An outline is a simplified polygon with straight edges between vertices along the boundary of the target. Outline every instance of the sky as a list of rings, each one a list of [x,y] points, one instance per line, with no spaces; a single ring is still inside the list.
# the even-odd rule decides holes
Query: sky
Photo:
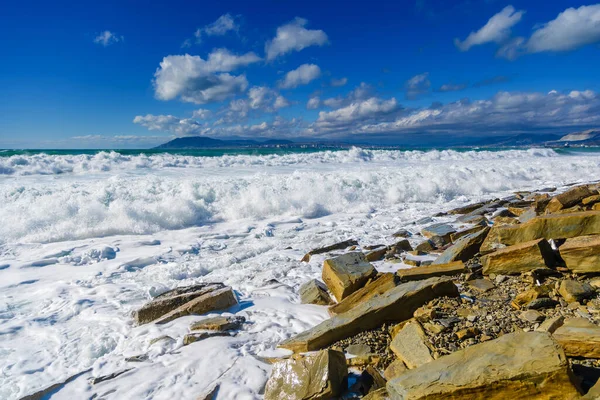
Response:
[[[438,137],[484,137],[523,133],[560,134],[600,127],[600,3],[578,1],[496,0],[298,1],[197,1],[142,2],[105,0],[100,2],[6,0],[0,18],[0,148],[146,148],[183,136],[282,138],[294,140],[339,140],[402,144]]]

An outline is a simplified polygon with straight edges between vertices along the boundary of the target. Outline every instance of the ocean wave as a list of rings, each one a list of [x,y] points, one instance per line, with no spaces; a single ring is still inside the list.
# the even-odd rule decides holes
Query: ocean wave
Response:
[[[127,155],[112,151],[103,151],[93,154],[74,154],[59,155],[42,153],[26,155],[14,155],[7,157],[0,157],[0,175],[12,175],[16,176],[78,174],[134,171],[139,170],[157,170],[171,168],[197,168],[272,167],[301,165],[367,163],[437,161],[470,161],[525,158],[536,157],[555,157],[560,155],[551,149],[540,149],[489,151],[474,151],[438,150],[424,151],[374,150],[355,147],[347,150],[306,153],[255,155],[225,155],[218,157],[207,157],[173,154],[168,153]]]
[[[0,184],[0,242],[48,242],[122,234],[143,234],[207,224],[220,221],[257,220],[286,217],[313,218],[331,214],[366,213],[376,210],[401,207],[407,204],[434,203],[442,209],[450,207],[455,200],[475,201],[479,198],[517,190],[564,184],[600,175],[600,157],[572,156],[553,157],[551,152],[541,151],[485,152],[391,152],[354,149],[341,154],[330,152],[319,157],[348,157],[354,159],[342,168],[326,168],[316,165],[303,169],[276,169],[240,175],[238,169],[232,168],[220,174],[176,174],[146,173],[139,175],[115,174],[102,179],[85,177],[51,176],[28,179],[8,179]],[[397,157],[404,157],[382,165],[370,162],[368,158]],[[101,157],[120,158],[117,153],[105,153]]]

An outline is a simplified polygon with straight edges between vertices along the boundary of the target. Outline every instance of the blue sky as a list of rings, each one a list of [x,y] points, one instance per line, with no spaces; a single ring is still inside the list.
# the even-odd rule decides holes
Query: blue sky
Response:
[[[104,148],[149,147],[179,136],[312,138],[365,140],[398,143],[433,136],[486,136],[510,133],[564,133],[600,126],[599,66],[600,56],[600,4],[579,1],[419,0],[389,2],[374,0],[368,2],[348,1],[193,1],[173,1],[149,4],[120,1],[86,2],[4,2],[0,25],[0,147],[33,148]]]

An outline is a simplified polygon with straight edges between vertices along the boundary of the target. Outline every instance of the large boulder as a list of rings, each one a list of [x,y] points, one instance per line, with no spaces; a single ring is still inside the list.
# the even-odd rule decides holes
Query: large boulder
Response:
[[[190,331],[202,330],[219,331],[224,331],[235,330],[239,329],[246,320],[244,316],[217,316],[215,317],[209,318],[198,321],[190,325]]]
[[[198,297],[204,296],[221,289],[225,288],[225,285],[221,283],[203,283],[196,285],[176,288],[166,292],[157,296],[134,313],[134,318],[137,324],[144,324],[153,321]]]
[[[553,197],[549,202],[546,208],[546,212],[553,213],[560,210],[572,207],[579,203],[586,198],[594,195],[598,195],[598,185],[580,185],[572,188],[564,192]]]
[[[406,372],[388,382],[387,387],[390,397],[396,400],[455,399],[497,400],[510,398],[529,399],[577,399],[580,393],[574,383],[567,359],[562,349],[546,332],[519,332],[505,335],[497,339],[472,346],[443,357]]]
[[[202,295],[163,315],[154,321],[157,324],[163,324],[184,316],[191,315],[199,315],[214,311],[224,310],[232,306],[237,304],[237,299],[231,287],[225,286],[225,287],[211,291]]]
[[[568,303],[579,302],[585,299],[592,297],[595,293],[595,288],[586,282],[580,282],[576,280],[566,279],[561,282],[559,287],[558,292]]]
[[[568,269],[577,274],[600,273],[600,235],[594,236],[586,236],[567,239],[565,243],[559,247],[560,254]]]
[[[553,335],[554,339],[562,346],[566,355],[572,357],[594,358],[595,359],[600,358],[600,327],[583,318],[569,318],[564,321],[563,325],[556,329]]]
[[[363,286],[376,275],[377,271],[366,259],[364,254],[360,252],[351,252],[324,261],[322,273],[322,278],[338,302]]]
[[[404,283],[373,297],[366,301],[361,303],[344,313],[335,316],[302,333],[280,343],[279,347],[286,348],[296,352],[303,352],[317,350],[337,341],[367,330],[375,328],[386,322],[398,322],[410,319],[416,309],[433,299],[439,297],[448,296],[457,297],[459,293],[457,287],[451,280],[440,278],[431,278],[426,280]]]
[[[456,261],[445,264],[434,264],[426,266],[404,269],[399,269],[396,273],[402,281],[409,281],[426,279],[431,277],[450,276],[457,275],[465,271],[465,264],[461,261]]]
[[[433,224],[426,227],[421,231],[422,235],[430,239],[437,238],[436,242],[446,243],[450,243],[451,239],[450,238],[451,234],[455,233],[456,229],[450,225],[441,223]]]
[[[482,257],[483,274],[488,275],[493,273],[499,275],[514,275],[542,268],[551,267],[555,265],[555,255],[549,243],[544,238],[535,240],[507,247],[486,255]]]
[[[333,302],[327,291],[326,285],[315,279],[313,279],[300,286],[299,291],[302,303],[306,304],[329,305],[333,303]]]
[[[390,345],[390,349],[410,369],[416,368],[429,362],[433,361],[429,347],[426,345],[427,341],[427,337],[420,324],[414,320],[406,324],[394,337]]]
[[[345,357],[342,352],[329,349],[307,355],[297,355],[274,364],[265,388],[264,400],[313,400],[337,398],[344,391],[348,372]]]
[[[455,261],[467,261],[479,252],[480,247],[484,241],[490,229],[486,227],[483,230],[466,235],[457,240],[454,244],[443,252],[432,264],[446,264]]]
[[[538,216],[523,224],[493,227],[487,236],[480,249],[482,253],[490,252],[499,248],[542,238],[547,239],[566,239],[579,236],[600,234],[600,211],[588,211],[563,214],[554,214]]]
[[[329,309],[330,316],[343,313],[368,300],[373,297],[384,293],[397,285],[398,278],[392,273],[384,273],[360,289],[351,294],[339,303],[332,305]]]

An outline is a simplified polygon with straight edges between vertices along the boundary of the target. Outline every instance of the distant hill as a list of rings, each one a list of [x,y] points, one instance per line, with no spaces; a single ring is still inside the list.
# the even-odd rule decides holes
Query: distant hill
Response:
[[[562,135],[542,134],[518,134],[516,135],[511,135],[491,137],[484,138],[480,140],[469,143],[472,146],[485,146],[489,147],[493,146],[502,147],[541,145],[550,142],[558,141]]]
[[[250,147],[267,147],[281,145],[292,145],[294,142],[287,140],[272,139],[261,141],[240,139],[230,140],[223,140],[206,137],[183,137],[181,138],[177,138],[156,147],[156,149],[193,149],[216,148],[227,148]]]
[[[562,142],[566,142],[570,144],[577,144],[600,143],[600,130],[595,130],[591,129],[586,131],[571,133],[560,138],[558,141]]]

